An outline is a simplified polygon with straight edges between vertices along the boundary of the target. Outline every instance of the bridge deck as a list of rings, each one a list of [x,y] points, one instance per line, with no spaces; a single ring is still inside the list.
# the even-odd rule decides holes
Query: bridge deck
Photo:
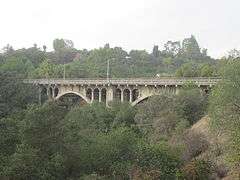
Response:
[[[196,84],[196,85],[207,86],[215,85],[217,82],[221,80],[221,79],[216,77],[206,78],[199,77],[189,78],[171,78],[167,77],[167,78],[162,77],[160,78],[112,78],[108,80],[106,79],[92,79],[88,78],[74,79],[26,79],[25,78],[24,83],[36,84],[40,85],[55,84],[62,84],[83,85],[105,85],[109,84],[114,85],[182,85],[188,82],[192,82]]]

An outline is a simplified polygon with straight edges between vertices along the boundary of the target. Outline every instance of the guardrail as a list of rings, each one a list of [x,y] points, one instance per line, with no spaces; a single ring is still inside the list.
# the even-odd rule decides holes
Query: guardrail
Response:
[[[26,79],[25,78],[24,83],[37,84],[63,84],[84,85],[104,85],[108,84],[117,85],[182,85],[187,82],[192,82],[197,84],[198,85],[213,85],[220,81],[221,79],[217,77],[206,78],[202,77],[184,78],[180,78],[172,77],[174,78],[165,77],[167,78],[162,77],[160,78],[112,78],[108,80],[106,79],[101,78],[97,79],[90,78],[72,79]]]

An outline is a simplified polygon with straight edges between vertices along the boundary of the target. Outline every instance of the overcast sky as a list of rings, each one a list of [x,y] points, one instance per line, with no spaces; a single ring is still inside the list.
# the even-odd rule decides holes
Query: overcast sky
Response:
[[[153,45],[159,45],[161,49],[163,45],[167,40],[182,40],[192,34],[195,35],[201,47],[205,47],[209,50],[209,54],[215,57],[219,57],[225,54],[229,50],[235,48],[240,49],[240,0],[1,0],[0,7],[1,26],[0,27],[0,48],[9,43],[15,48],[30,47],[35,43],[39,46],[47,45],[48,50],[52,50],[52,41],[56,38],[72,39],[77,50],[85,48],[90,49],[97,48],[109,42],[111,46],[119,46],[128,51],[132,49],[145,49],[151,52]]]

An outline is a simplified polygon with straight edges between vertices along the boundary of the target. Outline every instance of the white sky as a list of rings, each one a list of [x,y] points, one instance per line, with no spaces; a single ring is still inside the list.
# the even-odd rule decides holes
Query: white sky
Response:
[[[52,41],[56,38],[64,38],[73,40],[76,48],[81,49],[85,48],[89,49],[101,47],[106,43],[110,43],[110,47],[117,46],[122,46],[125,50],[138,49],[144,49],[151,51],[154,44],[159,45],[161,49],[164,43],[169,40],[180,40],[193,34],[195,35],[201,47],[205,47],[209,49],[209,54],[215,57],[223,56],[229,50],[235,48],[240,49],[240,0],[0,0],[0,48],[9,43],[16,49],[24,47],[31,47],[35,42],[40,46],[47,44],[48,50],[52,50]]]

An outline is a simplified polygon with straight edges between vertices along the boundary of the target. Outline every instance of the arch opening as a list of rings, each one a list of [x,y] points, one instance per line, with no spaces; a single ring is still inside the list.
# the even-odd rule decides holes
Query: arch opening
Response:
[[[124,89],[123,94],[123,101],[125,102],[129,102],[130,100],[130,90],[128,89]]]
[[[51,99],[53,96],[53,89],[54,88],[50,87],[48,89],[48,95]]]
[[[102,102],[106,103],[107,91],[104,87],[101,91],[101,102]]]
[[[57,99],[58,104],[61,106],[63,106],[69,109],[76,106],[82,106],[86,104],[87,104],[86,100],[84,99],[79,95],[75,93],[71,92],[72,93],[67,93],[61,96]]]
[[[118,88],[115,90],[114,97],[115,100],[116,98],[116,101],[121,101],[121,94],[122,90]]]
[[[57,96],[59,92],[59,90],[56,86],[54,89],[54,97],[58,97]]]
[[[90,88],[88,88],[86,92],[86,97],[90,100],[92,100],[92,89]]]
[[[169,89],[169,93],[171,94],[175,94],[176,92],[176,87],[174,86],[170,86]]]
[[[39,103],[41,104],[48,100],[47,89],[45,86],[41,86],[40,89],[41,87],[40,92],[40,102]]]
[[[132,100],[133,102],[137,100],[139,95],[139,93],[138,89],[134,89],[132,92]]]
[[[93,95],[94,99],[93,97],[94,101],[99,101],[99,89],[97,88],[95,88],[93,92]]]

